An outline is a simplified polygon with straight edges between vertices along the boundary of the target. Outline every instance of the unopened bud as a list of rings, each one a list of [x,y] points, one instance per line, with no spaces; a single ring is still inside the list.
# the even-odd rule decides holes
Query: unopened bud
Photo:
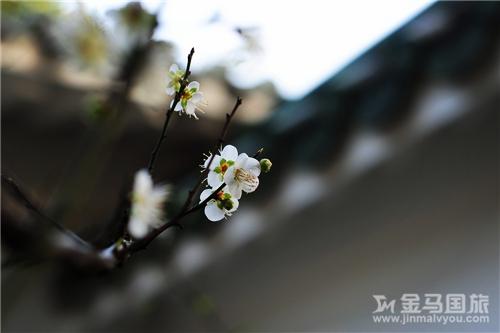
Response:
[[[234,205],[233,201],[229,199],[228,199],[224,201],[224,209],[228,210],[229,211],[233,209]]]
[[[270,171],[272,166],[272,163],[269,159],[265,158],[260,160],[261,171],[265,173],[269,172]]]

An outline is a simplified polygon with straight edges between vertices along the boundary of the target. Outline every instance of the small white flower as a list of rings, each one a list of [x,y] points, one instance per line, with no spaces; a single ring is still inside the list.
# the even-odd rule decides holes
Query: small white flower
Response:
[[[154,186],[150,174],[145,170],[140,170],[135,174],[134,186],[132,196],[132,206],[130,218],[128,225],[128,230],[132,237],[137,238],[143,238],[151,229],[159,227],[164,223],[163,218],[163,206],[167,198],[168,193],[166,186]]]
[[[179,68],[176,64],[172,64],[169,70],[168,76],[167,79],[167,84],[166,93],[171,96],[173,95],[180,90],[181,82],[185,74],[185,72],[184,71],[179,69]]]
[[[206,102],[204,100],[203,93],[199,91],[200,85],[197,81],[191,81],[182,93],[179,101],[176,105],[174,111],[179,112],[184,112],[189,116],[193,116],[196,120],[198,118],[195,112],[197,111],[204,112],[202,107],[206,106]]]
[[[204,169],[209,168],[207,178],[208,185],[214,188],[219,187],[224,181],[224,175],[228,168],[232,166],[235,162],[238,157],[238,152],[235,146],[230,145],[226,145],[220,152],[220,154],[215,155],[212,162],[209,167],[207,163],[210,163],[211,155],[207,157],[203,166]]]
[[[223,179],[227,186],[228,190],[236,199],[241,199],[242,191],[248,193],[254,192],[257,188],[259,184],[259,177],[261,170],[261,164],[254,158],[250,157],[246,154],[242,153],[237,158],[233,165],[228,168],[225,172]]]
[[[237,209],[239,205],[239,201],[227,192],[227,187],[217,193],[214,198],[208,201],[204,210],[206,216],[209,220],[214,222],[222,219],[227,216],[231,216]],[[200,195],[200,202],[202,202],[206,199],[211,195],[212,195],[216,188],[212,188],[210,189],[205,189]]]

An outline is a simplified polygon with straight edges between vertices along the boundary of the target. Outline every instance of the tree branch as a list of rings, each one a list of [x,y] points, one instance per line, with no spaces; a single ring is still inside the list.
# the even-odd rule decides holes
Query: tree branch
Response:
[[[45,215],[33,202],[29,197],[12,178],[2,174],[1,177],[2,185],[9,189],[10,193],[15,197],[22,202],[24,206],[34,213],[40,218],[61,232],[70,237],[79,244],[83,246],[88,249],[92,247],[90,244],[82,239],[77,235],[71,231],[65,228],[60,224],[51,218]]]
[[[238,97],[233,108],[230,113],[227,113],[225,123],[206,165],[197,182],[189,192],[185,202],[180,212],[169,221],[160,227],[151,231],[146,237],[138,240],[130,239],[125,232],[119,246],[112,246],[105,250],[99,251],[70,231],[66,229],[60,224],[43,214],[31,201],[28,197],[11,178],[2,175],[2,182],[9,186],[12,193],[29,209],[63,233],[69,236],[90,251],[86,252],[86,256],[102,261],[111,259],[108,257],[103,256],[110,248],[113,254],[115,264],[120,264],[132,254],[145,248],[164,231],[173,226],[181,226],[180,222],[184,217],[201,209],[221,191],[227,185],[223,183],[204,200],[195,204],[192,204],[208,174],[215,157],[216,153],[223,145],[231,122],[237,111],[242,103],[242,99]],[[152,175],[155,163],[162,145],[166,137],[167,128],[175,108],[180,101],[184,90],[187,86],[194,49],[192,48],[188,56],[186,68],[184,75],[180,83],[180,89],[175,95],[171,105],[166,112],[165,119],[161,133],[156,144],[153,149],[148,165],[148,172]],[[254,156],[256,158],[261,154],[263,150],[259,149]],[[124,218],[125,224],[129,214],[126,210]]]
[[[211,195],[204,200],[200,202],[194,206],[188,209],[183,209],[178,215],[173,218],[168,222],[160,227],[151,231],[149,235],[142,239],[136,241],[132,243],[129,247],[125,247],[120,251],[117,252],[116,256],[120,261],[127,256],[144,249],[157,237],[166,230],[171,227],[176,226],[180,226],[180,220],[186,216],[203,208],[208,202],[216,197],[217,193],[221,191],[226,184],[222,183]],[[257,158],[263,151],[262,147],[252,157]]]
[[[211,155],[206,168],[201,174],[198,181],[195,185],[192,190],[189,191],[188,197],[183,207],[183,211],[187,210],[191,207],[193,199],[196,195],[203,182],[206,178],[208,174],[210,167],[212,164],[217,150],[220,149],[223,144],[231,122],[239,107],[242,103],[242,99],[238,96],[235,104],[231,112],[226,114],[226,120],[224,126],[217,142],[213,149],[213,153]]]
[[[148,171],[151,175],[154,168],[154,164],[157,158],[160,149],[163,142],[166,137],[166,131],[172,115],[174,110],[176,106],[179,102],[181,98],[182,94],[188,83],[188,78],[190,74],[190,70],[192,58],[194,53],[194,46],[190,52],[187,59],[187,64],[183,79],[182,79],[179,91],[175,95],[174,99],[170,107],[166,113],[166,118],[159,138],[151,154],[150,160],[148,164]]]
[[[242,103],[242,99],[238,96],[231,112],[226,114],[226,120],[220,135],[210,157],[206,168],[200,176],[198,181],[189,193],[184,205],[179,214],[161,227],[152,231],[150,234],[143,239],[135,242],[127,251],[131,253],[144,248],[160,234],[171,226],[180,226],[179,221],[181,219],[187,215],[201,208],[209,201],[214,198],[217,193],[226,185],[223,184],[202,202],[192,207],[191,207],[193,200],[207,175],[215,157],[216,151],[221,147],[224,142],[231,122],[239,107]],[[168,123],[169,115],[175,107],[177,97],[177,93],[172,106],[167,113],[167,118],[162,133],[166,130],[166,126]],[[188,57],[188,67],[187,67],[184,79],[187,83],[187,75],[189,70],[190,62],[194,48]],[[164,138],[164,134],[162,134],[153,153],[156,154],[161,144],[162,138]],[[152,160],[149,162],[151,167],[154,162],[154,156],[152,153]],[[180,90],[182,92],[182,84]],[[147,168],[151,171],[152,169]]]

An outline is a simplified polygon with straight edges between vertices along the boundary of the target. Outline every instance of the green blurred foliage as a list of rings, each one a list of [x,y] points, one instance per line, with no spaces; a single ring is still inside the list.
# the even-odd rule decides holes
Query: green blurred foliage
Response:
[[[88,98],[86,105],[86,112],[90,119],[94,121],[99,122],[109,118],[112,113],[112,109],[106,103],[105,99],[101,97],[96,96],[92,96]]]
[[[53,17],[61,15],[61,9],[58,2],[49,1],[39,0],[41,1],[0,1],[2,16],[5,15],[16,17],[28,15],[44,15]]]

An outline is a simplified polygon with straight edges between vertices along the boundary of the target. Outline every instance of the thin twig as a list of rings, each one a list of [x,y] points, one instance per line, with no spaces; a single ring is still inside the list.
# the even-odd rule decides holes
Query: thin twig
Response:
[[[25,207],[32,211],[42,219],[61,232],[70,237],[81,245],[85,246],[87,248],[91,248],[90,244],[82,239],[77,235],[71,231],[65,228],[60,224],[54,220],[43,213],[33,202],[29,197],[11,177],[5,176],[3,173],[1,176],[2,184],[8,188],[13,195],[23,203]]]
[[[219,191],[226,185],[224,183],[208,197],[204,200],[196,205],[191,207],[194,198],[200,187],[207,175],[215,156],[215,153],[224,142],[230,124],[235,114],[242,102],[242,98],[238,97],[231,112],[226,114],[226,119],[225,123],[214,148],[214,152],[209,159],[206,169],[202,173],[198,181],[190,192],[179,214],[159,228],[152,231],[143,239],[135,241],[128,247],[124,247],[116,253],[117,260],[123,260],[127,255],[144,248],[163,232],[167,229],[173,226],[180,226],[179,222],[183,217],[200,209],[209,201],[214,198]],[[171,113],[175,106],[176,100],[178,103],[178,96],[176,95],[172,106],[167,113],[167,118],[163,128],[162,134],[152,154],[149,171],[151,172],[155,159],[156,154],[158,151],[164,137],[164,133]],[[184,78],[187,82],[187,75],[189,70],[190,62],[193,50],[188,57],[188,64]]]
[[[191,73],[190,71],[192,59],[195,51],[193,47],[188,55],[187,59],[187,63],[184,75],[180,83],[180,89],[176,92],[170,107],[167,110],[163,127],[157,142],[153,149],[148,165],[148,171],[151,176],[163,141],[165,140],[167,128],[173,113],[176,107],[180,100],[185,89],[188,84],[188,78]],[[126,255],[127,248],[124,248],[123,251],[119,251],[116,253],[116,257],[121,260],[123,258],[122,255]],[[124,214],[124,218],[128,220],[129,212],[127,208]],[[125,233],[124,237],[127,235]]]
[[[130,253],[136,252],[147,247],[151,242],[163,232],[167,229],[174,226],[180,226],[179,221],[186,216],[198,210],[203,207],[206,203],[215,197],[217,193],[221,191],[225,184],[221,184],[211,195],[197,205],[193,207],[188,210],[183,210],[176,216],[167,223],[163,225],[159,228],[154,230],[147,236],[139,241],[134,243],[129,249]]]
[[[162,131],[156,144],[151,154],[150,160],[148,164],[148,172],[152,175],[153,168],[160,149],[163,142],[166,137],[166,131],[172,115],[174,110],[176,106],[179,102],[184,91],[188,83],[188,78],[190,74],[190,70],[191,62],[194,52],[194,48],[192,48],[188,56],[187,64],[184,76],[181,82],[179,91],[175,95],[174,99],[170,107],[166,113],[166,117],[165,121],[163,125]]]
[[[226,114],[226,120],[224,126],[217,142],[210,157],[205,169],[201,174],[198,181],[195,185],[192,190],[189,191],[188,197],[183,207],[183,211],[187,210],[191,207],[193,199],[196,195],[203,182],[207,176],[216,154],[216,151],[221,148],[224,143],[227,132],[230,124],[239,107],[242,103],[242,99],[238,96],[235,104],[231,112]]]
[[[186,210],[184,209],[176,216],[167,223],[163,225],[159,228],[155,229],[148,235],[144,238],[133,243],[127,248],[123,248],[120,253],[116,256],[120,258],[125,258],[127,254],[131,254],[138,251],[145,249],[153,240],[166,230],[171,227],[177,226],[181,226],[180,221],[186,216],[203,208],[210,200],[214,199],[217,195],[227,184],[223,183],[205,199],[194,206]],[[257,158],[263,151],[262,147],[252,157]]]

